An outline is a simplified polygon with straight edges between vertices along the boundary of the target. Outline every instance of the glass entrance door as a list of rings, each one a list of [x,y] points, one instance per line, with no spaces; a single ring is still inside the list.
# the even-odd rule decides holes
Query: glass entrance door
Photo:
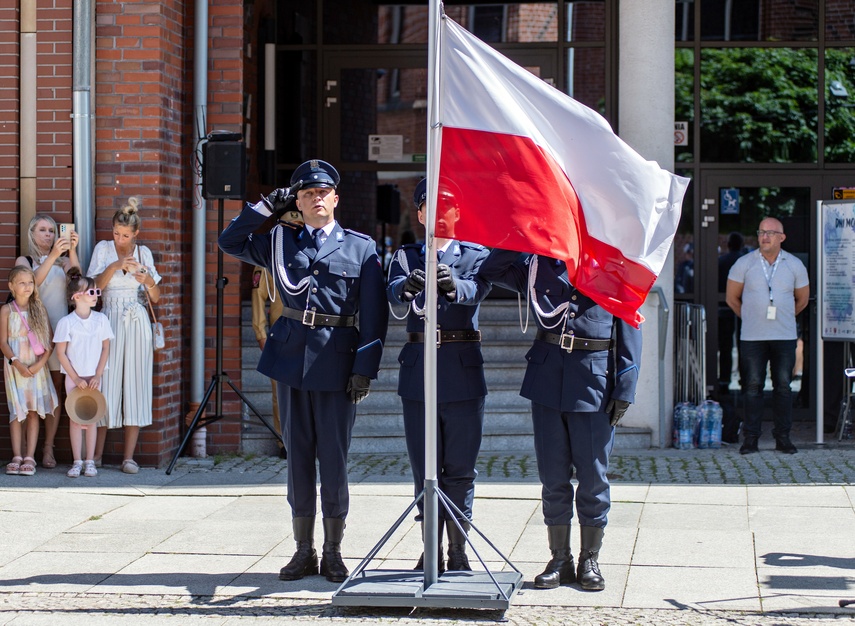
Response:
[[[787,237],[782,248],[800,258],[808,269],[812,287],[811,292],[815,293],[816,260],[813,255],[815,236],[815,205],[820,196],[820,177],[791,173],[738,173],[716,172],[704,176],[702,187],[700,225],[695,258],[699,266],[696,276],[701,278],[696,296],[705,307],[707,320],[707,385],[715,397],[724,398],[740,390],[738,337],[740,322],[726,304],[725,293],[728,270],[740,256],[756,251],[758,245],[757,229],[761,220],[768,216],[780,219]],[[799,339],[792,387],[797,407],[806,409],[813,405],[814,399],[809,385],[803,384],[809,377],[812,348],[812,305],[798,316]]]

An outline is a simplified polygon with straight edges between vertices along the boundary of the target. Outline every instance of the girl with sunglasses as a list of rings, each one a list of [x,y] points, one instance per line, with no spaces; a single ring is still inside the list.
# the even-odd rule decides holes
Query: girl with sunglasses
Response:
[[[102,291],[95,286],[95,279],[83,277],[79,268],[73,267],[68,271],[67,292],[68,300],[75,310],[59,321],[53,338],[62,372],[65,376],[65,391],[69,394],[74,388],[100,390],[102,377],[107,365],[110,341],[114,336],[107,316],[94,310]],[[69,419],[69,432],[73,458],[73,464],[66,476],[73,478],[79,477],[82,472],[85,477],[94,477],[98,474],[94,459],[97,437],[97,428],[95,424],[83,425]],[[83,461],[82,447],[85,438],[86,461]]]

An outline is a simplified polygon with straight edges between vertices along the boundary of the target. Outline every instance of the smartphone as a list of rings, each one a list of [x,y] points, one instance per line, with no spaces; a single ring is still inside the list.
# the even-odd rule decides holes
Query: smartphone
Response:
[[[61,223],[59,226],[59,236],[70,240],[72,234],[75,230],[75,225],[72,223]]]

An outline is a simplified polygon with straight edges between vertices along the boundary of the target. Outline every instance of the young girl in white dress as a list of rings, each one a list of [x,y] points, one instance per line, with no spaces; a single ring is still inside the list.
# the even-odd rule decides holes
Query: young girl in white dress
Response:
[[[34,455],[40,427],[40,420],[58,410],[58,397],[46,367],[51,351],[51,329],[47,313],[39,298],[32,269],[27,266],[15,266],[9,274],[9,288],[14,300],[0,308],[0,349],[4,357],[4,378],[10,418],[10,436],[13,455],[12,461],[6,465],[6,474],[32,476],[36,470]],[[24,426],[26,426],[26,451],[24,451]]]
[[[140,428],[152,424],[152,397],[153,349],[151,323],[145,302],[144,289],[153,304],[160,298],[160,276],[155,269],[152,254],[149,248],[136,242],[140,227],[139,202],[137,198],[128,198],[128,204],[114,214],[112,222],[112,241],[99,241],[93,252],[87,275],[95,279],[97,287],[103,289],[103,302],[102,311],[109,319],[116,339],[110,343],[109,369],[101,385],[107,402],[108,416],[99,423],[95,460],[99,461],[103,452],[108,428],[124,428],[124,440],[122,472],[136,474],[140,468],[134,458]]]
[[[97,303],[101,290],[96,288],[94,279],[83,277],[79,269],[75,267],[68,271],[67,299],[74,307],[74,311],[61,319],[58,324],[54,336],[57,355],[65,377],[65,389],[68,394],[76,388],[98,390],[108,361],[110,340],[114,337],[108,318],[103,314],[92,309]],[[74,465],[67,471],[67,476],[73,478],[79,477],[82,470],[84,477],[95,477],[98,473],[94,462],[97,434],[96,424],[83,425],[69,419],[69,431]],[[82,446],[85,433],[86,462],[82,459]]]

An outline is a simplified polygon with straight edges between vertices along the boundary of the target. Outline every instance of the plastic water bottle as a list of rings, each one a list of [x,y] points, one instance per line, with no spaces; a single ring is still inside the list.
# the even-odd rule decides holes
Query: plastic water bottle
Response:
[[[698,409],[699,420],[697,439],[697,447],[701,449],[706,449],[710,447],[711,427],[712,419],[710,401],[705,401]]]
[[[679,402],[675,407],[672,434],[672,444],[675,449],[682,449],[681,444],[681,438],[688,425],[687,426],[689,420],[688,411],[689,403],[685,402]]]
[[[721,405],[717,402],[712,401],[710,407],[710,427],[709,448],[717,449],[721,447],[723,412]]]
[[[693,437],[695,428],[695,424],[697,420],[697,411],[695,406],[690,403],[685,403],[683,410],[683,419],[681,423],[679,448],[683,450],[693,449]]]

